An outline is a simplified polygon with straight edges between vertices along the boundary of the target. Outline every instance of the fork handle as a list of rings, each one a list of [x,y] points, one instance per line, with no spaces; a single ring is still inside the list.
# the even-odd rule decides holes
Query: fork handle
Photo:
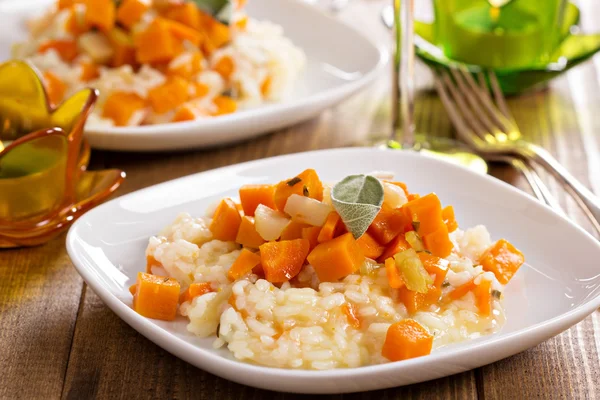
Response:
[[[564,184],[568,185],[580,198],[582,202],[586,205],[596,221],[600,222],[600,199],[576,178],[564,167],[545,149],[537,145],[530,143],[524,143],[523,145],[516,148],[517,152],[522,156],[534,161],[543,167],[560,181]]]

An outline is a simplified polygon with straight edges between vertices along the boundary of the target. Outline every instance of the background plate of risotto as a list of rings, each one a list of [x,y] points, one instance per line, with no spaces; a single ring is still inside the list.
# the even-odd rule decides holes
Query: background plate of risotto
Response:
[[[129,151],[152,151],[185,149],[220,145],[249,138],[311,118],[361,89],[377,76],[387,62],[387,52],[351,27],[300,0],[268,0],[232,1],[234,10],[227,19],[213,17],[198,8],[192,1],[140,0],[30,0],[21,2],[0,2],[0,17],[5,22],[0,29],[0,61],[14,58],[27,60],[39,70],[49,94],[50,104],[57,104],[82,87],[91,86],[100,90],[100,98],[86,125],[86,136],[94,148]]]
[[[171,353],[204,370],[240,383],[271,390],[305,393],[341,393],[381,389],[429,380],[475,368],[521,352],[569,328],[600,306],[600,273],[597,267],[600,244],[586,232],[527,195],[502,182],[415,152],[354,148],[301,153],[245,163],[184,177],[117,198],[88,212],[73,225],[67,238],[67,250],[81,276],[115,313],[144,336]],[[377,192],[383,186],[381,209],[363,236],[374,240],[356,239],[363,251],[353,251],[355,225],[338,203],[353,190],[344,177],[355,174],[372,174],[361,183]],[[436,299],[450,298],[437,304],[415,305],[408,301],[387,265],[398,266],[407,291],[418,290],[397,255],[412,253],[422,260],[429,278],[431,256],[445,263],[442,279],[438,282],[439,268],[429,282],[430,293],[439,282]],[[291,215],[291,221],[309,224],[295,233],[303,238],[323,223],[307,258],[309,239],[285,242],[308,244],[284,247],[285,266],[294,262],[292,254],[300,254],[299,269],[288,283],[272,269],[279,256],[271,250],[295,229],[274,230]],[[401,253],[385,260],[376,243],[382,241],[380,216],[407,207],[414,223],[404,224],[406,241],[391,240]],[[154,296],[152,287],[174,298],[173,308],[141,303]],[[338,231],[325,204],[333,204],[350,232]],[[347,271],[331,270],[328,265],[352,263],[359,256],[362,263]],[[234,241],[214,239],[230,233],[232,224],[240,227]],[[453,214],[439,213],[439,201],[454,208]],[[276,183],[273,205],[264,188]],[[257,229],[242,228],[237,212]],[[403,182],[409,191],[397,190],[390,182]],[[260,247],[260,260],[247,248]],[[240,260],[252,261],[243,272]],[[367,262],[363,253],[380,260]],[[262,274],[252,269],[260,261]],[[337,238],[323,240],[323,232]],[[143,271],[167,277],[159,279]],[[489,263],[495,254],[497,263]]]

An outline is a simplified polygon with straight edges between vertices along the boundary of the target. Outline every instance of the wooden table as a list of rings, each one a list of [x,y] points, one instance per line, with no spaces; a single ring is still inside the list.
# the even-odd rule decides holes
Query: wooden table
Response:
[[[122,398],[281,399],[301,399],[312,397],[261,391],[224,380],[187,364],[158,347],[124,323],[85,285],[66,255],[64,234],[41,247],[0,251],[0,399],[25,398]],[[518,355],[478,369],[434,381],[389,390],[329,397],[351,399],[452,398],[518,399],[523,398],[600,398],[600,314],[596,313],[562,334]],[[97,151],[93,153],[92,167],[122,168],[129,176],[119,191],[120,195],[184,175],[259,158],[314,149],[353,145],[377,133],[388,133],[390,124],[389,77],[383,76],[367,90],[311,121],[228,148],[170,154],[129,154]],[[546,147],[581,180],[600,194],[600,116],[600,57],[553,81],[550,89],[512,99],[508,102],[520,126],[529,139]],[[416,106],[417,129],[434,135],[451,136],[453,131],[440,102],[433,92],[421,91]],[[379,40],[389,40],[389,34],[380,26],[377,14],[384,0],[357,0],[340,16],[349,21],[360,21],[362,27]],[[600,30],[600,5],[594,0],[581,1],[583,28]],[[575,205],[552,180],[547,181],[569,215],[587,229],[591,228]],[[491,174],[526,190],[526,182],[507,166],[492,165]],[[419,83],[428,79],[420,69]]]

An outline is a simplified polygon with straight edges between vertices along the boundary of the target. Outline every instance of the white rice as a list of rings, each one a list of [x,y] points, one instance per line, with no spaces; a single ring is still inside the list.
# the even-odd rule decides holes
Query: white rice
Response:
[[[178,279],[186,286],[192,282],[210,282],[216,292],[208,293],[180,305],[180,313],[189,319],[188,330],[201,337],[215,336],[213,347],[218,348],[225,346],[240,360],[274,367],[312,369],[325,369],[360,366],[389,362],[380,354],[389,325],[410,316],[402,302],[395,301],[395,290],[389,288],[385,268],[379,268],[369,276],[351,275],[339,282],[319,283],[312,266],[306,265],[297,277],[298,284],[309,287],[295,288],[288,283],[282,284],[280,288],[251,274],[232,283],[226,278],[227,271],[239,253],[239,246],[234,243],[211,240],[208,218],[193,218],[187,214],[180,214],[173,224],[164,229],[160,237],[151,237],[147,253],[161,263],[170,275]],[[491,317],[478,316],[474,295],[469,293],[462,298],[443,306],[432,306],[430,310],[420,311],[411,316],[434,335],[434,349],[495,332],[503,325],[505,318],[500,300],[494,298]],[[458,230],[451,236],[458,245],[449,259],[446,293],[476,277],[476,284],[482,279],[490,279],[495,290],[503,289],[492,273],[484,272],[470,257],[481,253],[491,242],[486,227],[478,226],[464,232]],[[361,322],[358,328],[350,324],[342,308],[346,304],[353,304]]]

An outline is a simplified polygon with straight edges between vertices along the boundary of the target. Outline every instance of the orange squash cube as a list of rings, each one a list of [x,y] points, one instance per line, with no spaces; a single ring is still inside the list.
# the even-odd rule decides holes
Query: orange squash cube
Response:
[[[261,255],[253,252],[246,249],[242,249],[241,253],[231,266],[229,270],[227,275],[230,280],[234,281],[238,279],[251,272],[253,269],[255,267],[261,263]]]
[[[234,202],[230,198],[225,198],[220,203],[216,210],[210,225],[209,228],[215,239],[225,241],[235,241],[242,219],[242,218]]]
[[[431,233],[427,234],[422,237],[425,248],[429,250],[433,255],[444,258],[449,256],[454,246],[449,238],[448,229],[445,224],[442,223],[437,230]]]
[[[300,271],[309,252],[310,246],[308,240],[302,239],[297,239],[293,240],[287,240],[276,242],[267,242],[260,246],[260,251],[261,263],[265,276],[266,280],[272,283],[280,283],[288,281],[297,275]]]
[[[254,216],[255,211],[259,204],[262,204],[272,209],[275,209],[274,197],[275,189],[275,185],[261,184],[257,184],[255,185],[244,185],[239,190],[240,201],[244,211],[244,214],[248,216]]]
[[[90,26],[95,27],[104,32],[108,32],[115,26],[115,2],[112,0],[85,0],[82,2],[86,5],[85,18],[86,24]]]
[[[168,62],[177,55],[180,49],[178,45],[177,40],[172,33],[167,22],[161,18],[156,18],[145,30],[139,33],[134,36],[134,42],[136,49],[136,60],[140,63],[153,63]]]
[[[133,307],[136,312],[143,316],[154,319],[167,320],[167,321],[175,319],[180,295],[180,284],[176,279],[139,272],[137,277],[136,288],[133,300]]]
[[[389,243],[400,234],[412,229],[412,223],[402,209],[393,209],[384,207],[379,212],[367,230],[377,242],[383,245],[387,245]]]
[[[175,76],[168,80],[163,84],[153,88],[148,93],[148,100],[153,110],[157,113],[161,114],[173,110],[187,101],[189,96],[189,84],[185,79]]]
[[[210,283],[206,282],[200,283],[192,283],[184,292],[180,294],[179,303],[182,303],[188,301],[192,301],[194,298],[213,291]]]
[[[256,230],[254,218],[247,216],[243,216],[239,227],[235,241],[245,247],[256,249],[266,241],[260,236]]]
[[[140,0],[123,0],[117,10],[116,17],[117,21],[124,26],[129,29],[136,23],[140,20],[143,14],[148,10],[149,6],[147,2]]]
[[[276,186],[274,201],[277,209],[283,211],[287,202],[287,199],[293,194],[310,197],[319,201],[323,201],[323,187],[322,183],[314,169],[307,169],[295,177],[279,182]]]
[[[308,256],[308,261],[314,268],[318,277],[321,282],[333,282],[353,273],[358,270],[365,260],[364,254],[351,233],[347,233],[332,240],[320,244],[313,249]]]
[[[500,283],[507,284],[525,261],[524,255],[509,242],[504,239],[499,240],[482,255],[479,261],[485,271],[492,271]]]
[[[112,119],[116,126],[128,126],[131,122],[131,120],[135,113],[144,110],[146,107],[146,102],[135,93],[121,92],[113,92],[107,98],[104,105],[102,115],[103,117]]]
[[[66,84],[59,78],[51,72],[48,71],[44,73],[43,78],[44,84],[50,105],[54,107],[61,103],[65,95],[67,88]]]
[[[66,62],[70,62],[74,60],[78,55],[78,50],[76,42],[74,40],[66,39],[62,40],[49,40],[41,44],[38,48],[38,53],[44,53],[51,49],[56,51],[62,60]]]
[[[170,7],[166,14],[167,18],[178,22],[198,31],[201,26],[201,15],[200,11],[196,5],[192,2],[187,2],[182,4],[176,4]]]
[[[388,329],[382,351],[382,355],[391,361],[399,361],[422,356],[430,354],[432,349],[433,341],[433,336],[424,327],[414,320],[410,319],[405,319],[391,325]]]
[[[363,252],[366,257],[371,259],[376,260],[384,253],[385,247],[381,245],[366,231],[361,237],[357,239],[357,244],[362,248]]]

